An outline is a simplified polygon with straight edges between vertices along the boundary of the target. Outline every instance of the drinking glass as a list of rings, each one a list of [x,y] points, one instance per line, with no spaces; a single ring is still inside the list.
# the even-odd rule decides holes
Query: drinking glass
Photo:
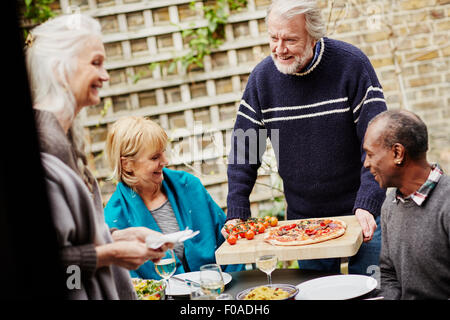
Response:
[[[214,299],[224,291],[224,283],[221,269],[219,265],[215,264],[208,264],[200,267],[200,285],[202,290],[207,294],[213,297]]]
[[[172,249],[168,249],[170,250],[167,250],[164,257],[158,262],[154,264],[156,272],[163,278],[167,285],[167,291],[171,291],[169,289],[169,280],[171,276],[175,273],[176,269],[176,261],[174,253]]]
[[[258,268],[260,270],[267,274],[268,280],[268,284],[270,285],[272,284],[271,273],[275,270],[277,263],[278,260],[276,255],[272,254],[267,254],[269,255],[264,255],[257,257],[256,261],[256,265]]]
[[[190,299],[193,300],[213,300],[216,298],[204,291],[203,290],[199,285],[188,282],[188,283],[190,290]]]
[[[220,295],[216,297],[216,300],[233,300],[233,296],[231,294],[225,293],[224,293],[220,294]]]

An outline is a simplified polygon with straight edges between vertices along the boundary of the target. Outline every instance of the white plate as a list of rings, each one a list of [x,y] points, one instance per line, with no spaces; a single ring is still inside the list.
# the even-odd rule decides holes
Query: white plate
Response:
[[[190,289],[188,285],[172,279],[169,279],[169,286],[166,290],[166,295],[190,295]],[[200,282],[200,271],[193,272],[173,275],[180,279],[186,279],[191,280],[196,282]],[[224,283],[226,285],[232,280],[232,276],[226,272],[222,272]]]
[[[377,280],[369,276],[357,275],[337,275],[335,276],[331,276],[323,277],[304,282],[296,286],[299,290],[299,292],[295,298],[297,300],[340,300],[349,299],[364,295],[377,287]]]

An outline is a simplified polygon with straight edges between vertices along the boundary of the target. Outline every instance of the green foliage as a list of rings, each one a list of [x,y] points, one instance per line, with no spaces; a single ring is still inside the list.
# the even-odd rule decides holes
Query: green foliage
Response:
[[[56,0],[23,0],[25,5],[25,9],[24,16],[26,19],[30,19],[34,24],[39,24],[44,22],[56,14],[51,10],[50,5]]]
[[[291,261],[279,261],[276,268],[279,269],[299,269],[298,261],[297,260],[293,260]]]
[[[110,99],[106,99],[104,103],[104,105],[100,113],[101,117],[101,118],[105,117],[108,111],[108,110],[112,105],[112,104]],[[98,122],[97,127],[101,124],[99,123]]]
[[[210,54],[212,49],[216,48],[223,43],[225,36],[225,28],[229,15],[227,12],[227,4],[232,3],[234,6],[237,1],[233,0],[217,0],[214,5],[204,5],[202,8],[204,17],[207,21],[207,26],[195,29],[182,30],[182,37],[189,40],[188,44],[189,52],[180,58],[181,64],[184,69],[188,69],[192,66],[203,67],[203,60],[205,56]],[[195,10],[195,1],[191,1],[190,6],[191,10]]]
[[[23,17],[31,21],[35,25],[40,24],[51,18],[55,16],[55,14],[52,10],[50,5],[57,0],[19,0],[24,4],[24,8]],[[26,39],[29,31],[26,29],[30,28],[25,27],[23,30],[24,39]]]
[[[208,5],[203,5],[202,9],[204,18],[207,20],[207,26],[198,28],[194,28],[194,23],[191,29],[182,30],[181,33],[183,39],[189,40],[188,43],[189,52],[181,57],[177,57],[171,60],[157,63],[166,65],[168,73],[172,73],[175,69],[178,62],[181,62],[181,67],[188,72],[196,68],[203,68],[204,57],[210,54],[212,50],[220,46],[225,39],[225,27],[228,22],[229,13],[228,9],[233,11],[243,9],[247,4],[247,0],[217,0],[214,4]],[[190,10],[196,10],[195,1],[191,1],[190,6]],[[140,77],[138,76],[133,79],[134,82],[138,81]]]
[[[272,202],[273,206],[269,209],[259,211],[259,215],[260,217],[269,216],[274,216],[278,218],[280,220],[284,220],[285,216],[286,207],[285,198],[284,196],[278,196],[280,197],[275,197]]]
[[[247,0],[227,0],[230,10],[234,11],[235,10],[240,10],[247,5]]]

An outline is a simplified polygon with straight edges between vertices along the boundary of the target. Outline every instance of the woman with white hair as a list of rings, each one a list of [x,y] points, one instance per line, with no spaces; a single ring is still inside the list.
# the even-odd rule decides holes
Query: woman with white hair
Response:
[[[155,231],[145,228],[132,228],[111,233],[104,221],[102,200],[98,185],[94,177],[88,169],[86,159],[82,151],[81,136],[76,132],[74,122],[76,116],[83,107],[100,103],[98,91],[109,77],[104,67],[105,52],[101,37],[101,29],[99,23],[93,18],[79,14],[58,16],[33,29],[27,39],[26,57],[42,160],[54,225],[56,230],[62,265],[67,268],[67,299],[135,299],[136,295],[127,269],[136,269],[147,260],[158,261],[169,244],[157,250],[148,249],[145,244],[145,236]]]

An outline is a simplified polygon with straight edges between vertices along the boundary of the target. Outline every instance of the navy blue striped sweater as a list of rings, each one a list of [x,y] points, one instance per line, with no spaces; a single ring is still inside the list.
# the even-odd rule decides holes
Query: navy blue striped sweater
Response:
[[[270,57],[265,58],[251,73],[239,108],[232,137],[231,152],[229,156],[228,177],[227,219],[250,217],[249,197],[256,179],[261,156],[265,149],[265,132],[271,140],[277,159],[279,173],[283,181],[284,191],[288,206],[287,213],[288,220],[310,217],[336,216],[352,214],[356,208],[363,208],[378,217],[385,195],[385,190],[380,189],[370,172],[362,166],[365,155],[362,146],[367,124],[374,116],[386,109],[382,88],[368,58],[356,47],[341,41],[322,37],[319,56],[311,67],[305,72],[293,75],[286,75],[278,71]]]

